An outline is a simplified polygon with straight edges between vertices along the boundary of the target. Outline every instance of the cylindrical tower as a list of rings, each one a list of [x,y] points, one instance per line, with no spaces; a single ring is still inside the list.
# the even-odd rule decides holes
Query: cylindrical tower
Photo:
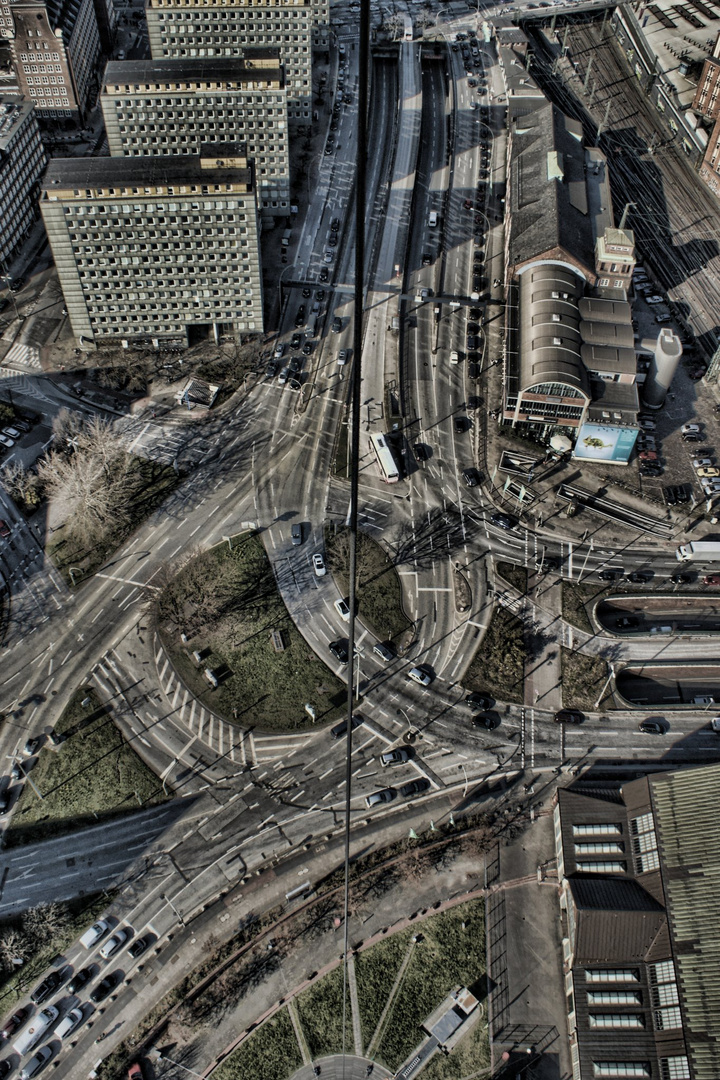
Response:
[[[661,328],[657,340],[643,339],[642,346],[653,353],[653,359],[643,387],[643,405],[653,409],[660,409],[664,403],[667,392],[677,369],[682,352],[682,345],[679,338],[671,328]]]

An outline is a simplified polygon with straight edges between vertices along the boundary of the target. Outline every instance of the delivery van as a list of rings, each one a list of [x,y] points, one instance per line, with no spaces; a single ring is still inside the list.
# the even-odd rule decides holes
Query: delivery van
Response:
[[[51,1026],[57,1019],[60,1011],[54,1006],[47,1006],[36,1015],[31,1021],[20,1033],[13,1044],[13,1049],[22,1057],[39,1042]]]

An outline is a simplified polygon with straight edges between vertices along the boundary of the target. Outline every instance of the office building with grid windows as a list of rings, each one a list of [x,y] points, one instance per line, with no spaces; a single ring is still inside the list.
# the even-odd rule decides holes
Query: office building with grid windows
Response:
[[[38,118],[70,118],[85,114],[97,89],[98,68],[101,56],[101,44],[95,7],[92,0],[68,0],[64,2],[42,3],[35,0],[16,0],[12,4],[2,3],[2,33],[9,41],[18,87],[21,93],[35,102]]]
[[[258,219],[252,170],[235,146],[203,147],[199,155],[52,160],[42,184],[41,210],[74,335],[81,346],[111,344],[182,347],[204,338],[227,339],[263,331],[261,271],[258,244]]]
[[[211,142],[243,142],[254,171],[262,216],[285,216],[289,214],[290,189],[287,102],[283,70],[279,67],[277,50],[247,50],[243,59],[149,60],[109,63],[106,68],[101,99],[110,152],[114,156],[137,156],[199,153],[201,145]],[[274,66],[268,65],[268,52],[274,53]]]
[[[247,46],[276,46],[283,66],[287,91],[289,120],[309,120],[312,112],[312,51],[321,8],[314,0],[255,0],[247,5],[235,0],[228,3],[215,0],[147,0],[146,15],[151,54],[154,59],[238,58],[243,56]]]
[[[0,226],[0,269],[5,272],[10,261],[19,251],[37,217],[40,180],[46,165],[46,158],[42,144],[32,102],[14,95],[2,95],[0,99],[0,205],[3,209],[3,217]]]

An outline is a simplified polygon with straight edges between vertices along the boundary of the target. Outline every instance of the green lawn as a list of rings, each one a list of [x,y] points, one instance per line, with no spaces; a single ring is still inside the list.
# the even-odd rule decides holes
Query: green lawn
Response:
[[[528,572],[526,568],[511,563],[503,562],[497,562],[497,571],[499,575],[513,586],[521,595],[525,595],[527,591]]]
[[[609,671],[607,662],[602,658],[563,648],[561,650],[562,676],[562,694],[563,706],[585,710],[593,710],[600,695],[605,687],[604,697],[608,693],[607,682]],[[613,703],[608,697],[600,703],[601,711]]]
[[[113,722],[111,714],[106,710],[92,690],[81,688],[75,692],[55,726],[55,731],[68,736],[58,748],[47,746],[40,751],[36,765],[29,774],[32,782],[25,783],[4,838],[6,847],[35,841],[70,831],[116,814],[161,802],[166,798],[159,780],[133,750]],[[83,708],[81,701],[90,697],[91,705]],[[43,795],[40,799],[32,785]]]
[[[565,621],[588,633],[592,633],[593,629],[585,604],[591,604],[609,591],[604,587],[578,585],[563,581],[561,586],[562,592],[562,616]]]
[[[297,1013],[311,1056],[315,1058],[342,1052],[343,978],[343,967],[340,965],[306,990],[295,999]],[[354,1046],[351,1004],[348,990],[346,1004],[346,1036],[345,1049],[348,1054],[354,1054]]]
[[[378,1055],[391,1070],[396,1070],[423,1038],[420,1025],[454,987],[460,985],[469,987],[481,1001],[485,1002],[485,925],[483,901],[471,901],[422,922],[415,930],[423,937],[416,946],[388,1015]]]
[[[401,646],[403,637],[412,629],[412,622],[404,612],[400,579],[392,562],[383,548],[365,533],[359,533],[357,551],[358,577],[357,597],[359,614],[377,638],[382,641],[392,641]],[[325,531],[325,541],[328,565],[342,594],[347,597],[349,593],[349,530],[342,526],[336,530],[328,527]]]
[[[172,466],[132,456],[127,477],[127,483],[132,509],[131,517],[127,524],[109,530],[102,538],[89,542],[85,536],[74,532],[72,520],[65,523],[52,532],[46,544],[46,551],[68,584],[73,584],[68,568],[73,567],[75,583],[95,573],[111,554],[117,550],[139,525],[143,523],[177,486],[180,480]]]
[[[212,1074],[213,1080],[287,1080],[302,1064],[302,1058],[290,1017],[284,1008],[265,1023],[222,1063]]]
[[[483,1015],[457,1045],[449,1056],[437,1053],[422,1072],[422,1080],[465,1080],[469,1077],[479,1080],[483,1075],[483,1069],[490,1076],[490,1055],[486,1016],[483,1002]]]
[[[181,678],[197,698],[228,719],[269,731],[296,729],[312,723],[303,705],[313,704],[319,724],[340,717],[345,705],[346,687],[313,652],[295,626],[278,591],[272,570],[261,540],[252,533],[233,538],[232,552],[225,543],[196,557],[163,587],[156,612],[161,638]],[[286,649],[276,653],[271,640],[271,631],[280,631]],[[206,667],[217,674],[221,684],[214,690],[203,675]],[[192,657],[195,649],[204,655],[200,667]]]
[[[408,943],[414,931],[409,929],[395,934],[359,954],[355,962],[358,1003],[364,1047],[367,1048],[375,1031],[397,973],[406,954]]]
[[[486,692],[501,701],[520,703],[524,702],[524,676],[525,648],[522,622],[504,607],[497,607],[494,612],[490,624],[462,681],[466,689]]]

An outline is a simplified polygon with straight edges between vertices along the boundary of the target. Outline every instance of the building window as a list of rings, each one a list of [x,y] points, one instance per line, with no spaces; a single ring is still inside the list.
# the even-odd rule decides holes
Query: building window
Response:
[[[613,823],[598,823],[594,824],[587,824],[573,825],[572,830],[573,836],[604,835],[622,835],[622,829],[620,825]]]
[[[631,1078],[639,1078],[648,1077],[652,1075],[649,1062],[601,1062],[593,1061],[594,1077]]]
[[[637,969],[601,969],[591,970],[585,969],[585,978],[587,983],[633,982],[640,982],[640,977]]]
[[[661,1073],[663,1080],[690,1080],[690,1071],[688,1059],[684,1056],[666,1057],[660,1061],[661,1069]]]
[[[643,1029],[645,1025],[642,1014],[633,1013],[613,1014],[594,1014],[590,1013],[588,1018],[590,1029]]]
[[[597,991],[587,990],[587,996],[588,1004],[596,1006],[601,1005],[639,1005],[642,1003],[640,990],[609,990]]]

